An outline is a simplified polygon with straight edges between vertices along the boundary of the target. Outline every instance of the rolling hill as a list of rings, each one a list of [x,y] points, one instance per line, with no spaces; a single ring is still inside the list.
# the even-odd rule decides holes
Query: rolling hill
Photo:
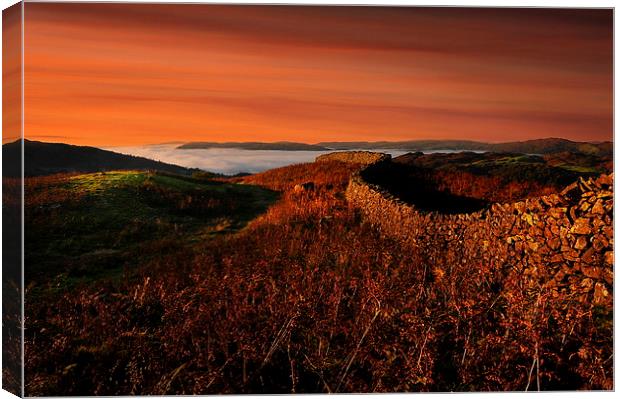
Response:
[[[25,176],[36,176],[63,173],[79,172],[84,173],[115,170],[155,170],[184,175],[190,175],[194,170],[145,158],[122,154],[93,147],[24,140]],[[3,156],[3,176],[14,177],[20,175],[20,156],[21,148],[19,140],[2,146]]]
[[[47,352],[27,351],[31,379],[25,390],[29,396],[79,395],[264,393],[520,391],[538,376],[528,372],[539,353],[541,390],[613,389],[613,306],[611,302],[612,266],[599,255],[611,245],[611,191],[590,191],[592,199],[604,201],[593,217],[595,206],[579,197],[559,204],[546,214],[528,208],[525,201],[492,214],[461,215],[390,213],[399,202],[380,202],[371,194],[352,197],[352,174],[360,173],[366,182],[389,189],[390,178],[371,183],[367,165],[330,159],[269,170],[252,176],[213,180],[131,171],[26,178],[26,313],[38,316],[26,319],[25,347],[46,347]],[[437,169],[440,175],[414,176],[415,169],[426,170],[446,164],[460,172],[463,165],[486,165],[503,172],[513,165],[545,165],[542,157],[464,153],[409,156],[384,163],[395,184],[425,183],[416,177],[438,177],[446,195],[437,196],[437,186],[423,192],[415,185],[408,185],[416,195],[455,207],[477,205],[463,202],[467,197],[490,202],[499,191],[520,200],[521,195],[494,177],[469,173],[471,179],[451,179],[452,170]],[[589,234],[567,234],[587,215]],[[529,195],[540,190],[517,181]],[[556,222],[548,228],[538,228],[541,221]],[[368,217],[373,209],[381,226]],[[559,261],[542,261],[560,253]],[[510,237],[491,238],[498,231]]]
[[[576,142],[559,138],[546,138],[540,139],[514,142],[496,143],[491,143],[463,140],[429,140],[364,142],[323,142],[316,144],[336,150],[359,149],[375,150],[380,149],[395,149],[411,151],[456,150],[523,153],[530,154],[548,154],[560,152],[569,152],[605,156],[611,156],[613,152],[613,143],[609,142],[596,143],[582,142]]]
[[[468,140],[419,140],[397,141],[378,141],[374,142],[358,141],[342,142],[338,141],[330,142],[321,142],[314,144],[282,141],[278,142],[191,142],[180,145],[177,149],[199,149],[224,148],[250,150],[310,151],[349,150],[383,150],[430,151],[444,150],[463,151],[507,152],[533,154],[550,154],[562,152],[601,156],[613,156],[613,142],[577,142],[560,138],[545,138],[540,139],[513,142],[491,143]]]
[[[29,228],[25,236],[30,249],[25,256],[29,281],[44,284],[48,278],[61,278],[64,284],[67,278],[80,280],[121,273],[123,263],[136,258],[143,248],[165,241],[176,242],[173,249],[180,245],[193,245],[214,235],[237,231],[266,209],[279,196],[273,191],[249,185],[232,184],[158,172],[133,171],[93,172],[76,175],[61,174],[26,178],[26,224]]]

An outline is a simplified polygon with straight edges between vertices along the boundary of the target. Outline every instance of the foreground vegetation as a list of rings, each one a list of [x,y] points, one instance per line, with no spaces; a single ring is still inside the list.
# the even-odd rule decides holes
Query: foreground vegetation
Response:
[[[416,205],[419,209],[447,213],[471,212],[482,208],[492,203],[507,203],[558,192],[581,177],[586,178],[614,171],[611,157],[603,157],[578,153],[554,153],[543,156],[509,153],[479,153],[469,152],[425,154],[418,152],[403,155],[364,174],[365,179],[386,188],[402,200]]]
[[[147,257],[159,257],[160,251],[173,252],[180,246],[192,245],[213,235],[237,230],[268,207],[279,196],[275,192],[253,186],[230,184],[167,174],[135,171],[120,171],[70,175],[64,174],[26,179],[26,252],[27,280],[35,290],[57,287],[62,292],[68,283],[95,280],[102,277],[121,276],[124,267],[132,271]]]
[[[526,300],[517,275],[497,264],[445,264],[439,250],[429,256],[397,243],[364,222],[343,198],[349,175],[361,166],[332,161],[288,167],[234,180],[240,184],[189,181],[166,176],[135,173],[49,178],[31,182],[32,191],[27,209],[27,226],[42,226],[28,234],[51,232],[37,243],[37,262],[48,257],[66,265],[69,259],[58,259],[60,252],[79,256],[79,267],[90,270],[106,247],[125,253],[119,278],[103,275],[62,285],[62,290],[41,290],[34,296],[29,294],[46,280],[33,277],[46,274],[31,257],[33,285],[26,294],[26,395],[92,395],[329,392],[463,391],[558,389],[612,389],[612,310],[596,307],[572,295],[555,297],[541,288],[535,303]],[[223,234],[212,234],[220,216],[242,214],[252,200],[262,206],[251,206],[235,229]],[[282,192],[276,203],[243,227],[272,198],[271,189]],[[68,242],[79,232],[84,239]],[[199,191],[202,199],[195,205],[194,199]]]

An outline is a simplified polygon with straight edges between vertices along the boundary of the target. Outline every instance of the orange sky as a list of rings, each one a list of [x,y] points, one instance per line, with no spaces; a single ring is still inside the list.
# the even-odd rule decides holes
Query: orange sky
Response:
[[[2,11],[2,99],[3,116],[2,125],[2,144],[12,142],[21,137],[21,66],[21,32],[22,28],[21,19],[21,4],[18,3]]]
[[[30,139],[102,146],[140,144],[173,141],[270,141],[285,140],[306,142],[368,140],[457,139],[504,141],[546,137],[563,137],[575,140],[612,140],[612,10],[581,10],[334,7],[219,6],[213,5],[64,4],[27,3],[25,13],[25,136]]]

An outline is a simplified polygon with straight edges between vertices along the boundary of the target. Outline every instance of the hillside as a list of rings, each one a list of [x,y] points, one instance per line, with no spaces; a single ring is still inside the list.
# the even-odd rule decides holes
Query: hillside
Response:
[[[268,150],[291,151],[325,151],[330,149],[319,145],[305,144],[306,143],[287,142],[283,141],[270,143],[264,142],[225,142],[221,143],[215,142],[191,142],[179,146],[178,149],[199,149],[222,148],[252,150]]]
[[[178,174],[189,175],[193,170],[182,167],[145,158],[122,154],[93,147],[71,145],[59,143],[50,143],[28,140],[24,140],[25,176],[36,176],[60,173],[84,173],[114,170],[155,170]],[[8,176],[20,176],[19,162],[21,149],[20,141],[2,145],[3,157],[3,175]]]
[[[352,142],[322,142],[314,144],[291,142],[275,142],[271,143],[263,142],[194,142],[182,144],[176,148],[181,149],[199,149],[222,148],[252,150],[308,151],[351,150],[383,150],[430,151],[444,150],[457,151],[474,151],[505,152],[529,154],[551,154],[563,152],[609,157],[613,156],[613,144],[609,142],[598,143],[578,142],[557,138],[547,138],[526,141],[497,143],[490,143],[467,140],[423,140],[366,142],[362,141]]]
[[[59,174],[51,176],[26,178],[25,191],[26,240],[28,247],[26,254],[27,280],[37,286],[50,284],[50,281],[63,282],[88,277],[89,281],[101,274],[122,273],[122,266],[147,248],[168,243],[174,247],[193,244],[212,235],[238,230],[259,213],[264,212],[269,204],[276,200],[277,193],[253,186],[223,183],[158,172],[126,171],[113,171],[88,174]]]
[[[322,142],[317,145],[339,150],[357,149],[378,150],[394,149],[412,151],[455,150],[505,152],[532,154],[547,154],[561,152],[567,152],[607,156],[613,156],[613,143],[609,142],[597,143],[578,142],[557,138],[545,138],[518,142],[490,143],[462,140],[430,140],[365,142]]]
[[[613,166],[606,157],[566,152],[551,154],[543,156],[512,153],[476,153],[472,152],[423,154],[419,152],[398,156],[390,163],[366,176],[371,182],[383,185],[406,202],[414,202],[423,208],[447,210],[451,208],[457,213],[463,209],[455,205],[457,200],[463,204],[470,203],[473,208],[489,202],[505,202],[543,195],[558,191],[575,181],[580,177],[591,177],[613,172]]]
[[[483,204],[483,209],[467,216],[413,210],[382,194],[359,177],[375,165],[342,161],[360,158],[338,156],[333,159],[285,167],[250,176],[207,181],[138,172],[122,172],[28,179],[27,239],[33,242],[26,261],[27,313],[40,316],[27,320],[26,347],[49,347],[45,354],[28,352],[27,365],[32,377],[25,391],[30,395],[70,395],[263,393],[481,391],[612,389],[613,319],[610,249],[613,178],[603,177],[595,183],[586,180],[559,195],[502,206]],[[540,267],[541,260],[550,258],[552,267]]]

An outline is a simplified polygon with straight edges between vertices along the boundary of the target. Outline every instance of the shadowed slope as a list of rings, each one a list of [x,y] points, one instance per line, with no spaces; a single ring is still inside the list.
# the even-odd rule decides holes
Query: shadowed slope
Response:
[[[79,172],[84,173],[114,170],[157,170],[172,173],[189,175],[193,170],[174,165],[139,157],[112,152],[93,147],[71,145],[59,143],[47,143],[36,141],[24,140],[24,176],[33,176],[48,175],[58,173],[70,173]],[[3,158],[7,160],[3,165],[4,176],[20,176],[20,163],[7,161],[9,160],[20,160],[19,155],[21,151],[21,145],[20,141],[3,145]]]
[[[77,175],[58,175],[26,179],[26,282],[45,283],[38,278],[44,275],[51,278],[84,277],[92,278],[110,271],[117,272],[124,266],[134,268],[151,255],[150,247],[171,244],[173,248],[179,245],[193,245],[198,241],[219,233],[237,231],[262,212],[278,197],[276,193],[259,187],[198,180],[181,176],[133,171],[115,171],[111,172]]]

